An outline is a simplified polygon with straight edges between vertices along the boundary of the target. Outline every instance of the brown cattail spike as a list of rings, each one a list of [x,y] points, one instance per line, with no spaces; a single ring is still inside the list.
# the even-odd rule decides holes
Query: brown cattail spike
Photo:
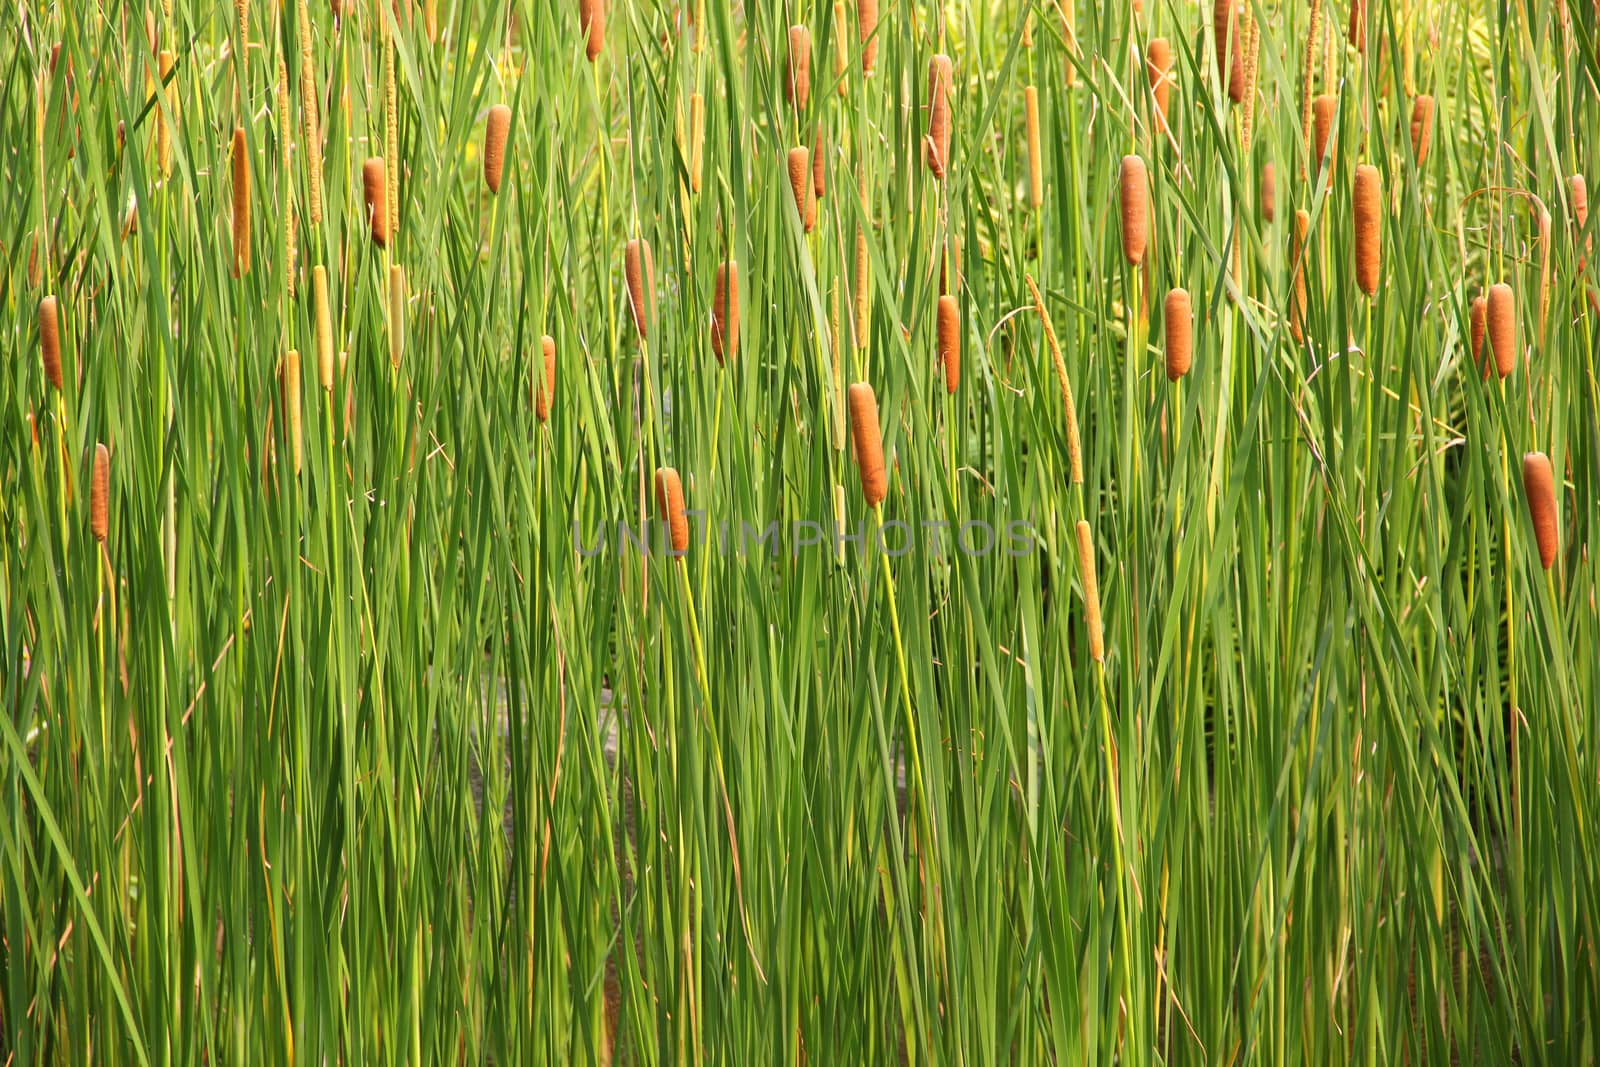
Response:
[[[52,295],[41,298],[38,308],[38,319],[42,359],[46,381],[59,392],[63,386],[60,346],[59,317],[57,296]]]
[[[862,50],[862,70],[864,76],[870,76],[875,68],[879,42],[877,32],[879,5],[877,0],[857,0],[858,27]]]
[[[383,157],[371,157],[364,162],[362,170],[363,196],[373,242],[381,248],[386,248],[389,240],[386,200],[386,177]]]
[[[954,296],[945,295],[938,298],[937,319],[938,351],[944,374],[947,393],[954,395],[958,389],[960,378],[961,347],[959,306]]]
[[[1359,53],[1365,53],[1367,33],[1367,10],[1366,0],[1352,0],[1352,4],[1347,35],[1350,45]]]
[[[1263,167],[1260,191],[1260,206],[1263,219],[1269,224],[1275,222],[1276,190],[1276,175],[1275,164],[1271,161],[1267,161]]]
[[[884,463],[876,400],[871,386],[864,382],[856,382],[849,386],[848,397],[852,436],[864,499],[869,507],[876,507],[885,499],[887,491],[887,475]]]
[[[1487,333],[1487,297],[1479,295],[1472,300],[1470,307],[1469,318],[1471,353],[1474,362],[1481,364],[1483,376],[1486,380],[1491,372],[1492,361],[1483,359],[1483,348]]]
[[[934,178],[944,180],[949,163],[952,132],[949,96],[953,75],[953,65],[949,56],[942,53],[934,56],[929,64],[929,129],[927,145],[928,163]]]
[[[738,355],[740,317],[737,262],[730,260],[718,266],[715,276],[712,315],[712,349],[720,364]]]
[[[811,39],[809,29],[803,25],[792,25],[788,31],[788,52],[785,85],[786,97],[797,112],[803,112],[809,100],[811,85],[810,63],[811,55]]]
[[[484,180],[491,193],[498,194],[501,183],[505,151],[512,117],[510,108],[502,103],[490,108],[486,123],[484,150]]]
[[[251,262],[250,168],[245,133],[242,127],[235,127],[232,140],[232,199],[233,277],[238,278],[249,273]]]
[[[300,474],[303,461],[303,452],[300,357],[297,350],[291,349],[285,353],[280,369],[281,398],[284,411],[284,425],[295,474]]]
[[[1585,177],[1581,174],[1573,174],[1568,181],[1573,222],[1577,231],[1581,232],[1587,225],[1589,212]],[[1577,270],[1581,273],[1587,266],[1587,255],[1592,246],[1592,236],[1584,239],[1583,247],[1577,258]]]
[[[819,125],[816,131],[811,155],[812,187],[815,199],[819,201],[826,197],[827,181],[827,170],[826,166],[827,154],[823,128]]]
[[[606,22],[606,0],[579,0],[580,28],[585,35],[585,50],[587,59],[592,63],[597,59],[604,45]]]
[[[1541,452],[1528,452],[1523,457],[1522,470],[1523,482],[1531,517],[1534,525],[1541,564],[1547,571],[1553,566],[1559,551],[1560,542],[1559,523],[1553,469],[1548,456]]]
[[[541,338],[542,367],[534,367],[534,404],[536,416],[541,423],[548,421],[556,384],[556,344],[553,337],[546,335]]]
[[[1080,519],[1076,525],[1076,536],[1085,607],[1085,618],[1090,655],[1095,662],[1100,663],[1104,661],[1104,636],[1092,529],[1086,520]]]
[[[107,540],[109,520],[109,452],[104,444],[96,443],[94,455],[91,486],[90,513],[91,530],[95,540],[102,544]]]
[[[1375,166],[1361,165],[1356,169],[1353,197],[1356,280],[1360,288],[1369,298],[1375,296],[1381,280],[1383,202],[1381,177]]]
[[[844,0],[835,0],[833,7],[833,18],[830,34],[830,50],[834,56],[833,73],[838,95],[842,97],[847,94],[848,84],[845,76],[848,69],[849,55],[844,43],[846,39],[847,17]]]
[[[625,248],[625,274],[631,313],[641,340],[647,339],[650,321],[654,317],[655,305],[655,293],[652,252],[648,241],[638,238],[629,241]]]
[[[1291,246],[1291,260],[1294,272],[1290,314],[1290,332],[1296,343],[1304,343],[1308,309],[1308,290],[1306,278],[1310,216],[1306,210],[1296,210]]]
[[[1506,378],[1515,370],[1518,361],[1517,346],[1517,318],[1515,293],[1509,284],[1497,283],[1489,288],[1487,304],[1487,331],[1497,374],[1500,379]]]
[[[793,199],[799,216],[806,232],[810,233],[814,227],[816,215],[813,204],[808,150],[803,146],[790,149],[787,159],[787,167]]]
[[[657,469],[655,480],[655,496],[658,509],[668,526],[673,555],[680,556],[686,553],[689,545],[689,529],[681,481],[678,472],[669,466]]]
[[[1316,172],[1320,173],[1325,163],[1337,113],[1338,102],[1336,97],[1328,94],[1320,94],[1313,102],[1314,133],[1313,152],[1313,161],[1316,166]]]
[[[1434,120],[1435,102],[1433,95],[1421,94],[1414,99],[1410,124],[1410,135],[1417,167],[1421,169],[1425,164],[1429,151]]]
[[[334,384],[334,362],[332,325],[326,268],[321,264],[313,266],[313,292],[316,353],[319,385],[326,391],[331,392]]]
[[[1147,75],[1154,104],[1156,129],[1163,134],[1168,128],[1171,90],[1174,82],[1173,67],[1174,57],[1169,43],[1166,38],[1156,37],[1149,42],[1146,51],[1146,61]]]
[[[1126,262],[1137,267],[1143,262],[1148,242],[1149,213],[1148,176],[1144,161],[1135,154],[1122,157],[1119,180],[1122,246]]]
[[[1180,287],[1169,291],[1165,299],[1163,317],[1165,341],[1166,371],[1169,381],[1175,382],[1188,373],[1192,365],[1193,339],[1192,307],[1189,293]]]
[[[692,192],[697,193],[701,190],[703,171],[703,153],[705,114],[704,96],[696,91],[691,97],[690,110],[690,175]]]
[[[1037,92],[1032,84],[1024,89],[1024,95],[1029,175],[1029,202],[1031,207],[1039,208],[1043,202],[1042,154]]]

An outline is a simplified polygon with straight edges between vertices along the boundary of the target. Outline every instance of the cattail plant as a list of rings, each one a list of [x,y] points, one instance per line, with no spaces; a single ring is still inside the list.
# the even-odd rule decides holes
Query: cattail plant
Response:
[[[738,355],[740,311],[739,306],[738,271],[736,262],[731,259],[717,267],[714,282],[711,341],[713,351],[720,364]]]
[[[811,154],[812,188],[815,199],[820,201],[826,196],[827,182],[826,161],[827,155],[824,131],[820,123],[816,130]]]
[[[658,509],[669,530],[672,553],[677,556],[685,554],[689,545],[689,529],[681,481],[677,471],[670,467],[657,468],[655,479],[655,496]]]
[[[1410,136],[1417,167],[1419,171],[1425,164],[1430,148],[1435,108],[1435,98],[1428,94],[1418,94],[1413,103],[1410,125]]]
[[[585,34],[585,48],[587,59],[592,63],[597,59],[604,45],[606,22],[606,0],[579,0],[580,28]]]
[[[302,138],[308,166],[308,183],[311,226],[320,226],[323,215],[323,170],[322,147],[311,20],[308,8],[308,0],[298,0],[297,16],[300,56],[299,88],[302,112]]]
[[[858,222],[855,249],[854,326],[855,342],[858,348],[865,349],[868,339],[868,317],[871,306],[871,269],[865,222]]]
[[[940,275],[939,290],[940,296],[953,292],[950,282],[952,266],[953,268],[956,288],[960,287],[962,275],[961,261],[962,245],[959,236],[952,235],[948,242],[948,258],[944,255],[939,256]]]
[[[1062,397],[1071,482],[1075,485],[1081,485],[1084,480],[1080,437],[1070,381],[1056,334],[1044,303],[1043,296],[1031,275],[1025,273],[1025,282],[1032,298],[1035,312],[1041,323]]]
[[[97,542],[103,544],[107,540],[109,520],[109,480],[110,470],[109,451],[103,443],[96,443],[93,459],[90,502],[90,522],[92,535]]]
[[[170,176],[172,163],[172,138],[168,112],[176,119],[176,97],[170,88],[162,88],[162,93],[167,107],[156,107],[156,154],[158,171],[163,178]],[[158,54],[157,71],[161,86],[167,86],[175,64],[174,52],[163,50]]]
[[[1515,293],[1511,286],[1505,283],[1496,283],[1489,288],[1487,303],[1487,333],[1497,375],[1500,379],[1505,379],[1515,370],[1518,359],[1516,334],[1517,330]]]
[[[1548,456],[1541,452],[1530,452],[1523,455],[1522,476],[1530,513],[1534,526],[1541,565],[1546,571],[1552,567],[1558,554],[1560,542],[1559,523],[1553,469]]]
[[[1276,192],[1276,175],[1275,164],[1271,161],[1266,161],[1263,166],[1259,196],[1260,210],[1263,220],[1269,224],[1275,222]]]
[[[1546,338],[1549,307],[1551,302],[1553,237],[1551,215],[1542,203],[1536,200],[1539,258],[1538,331],[1538,339],[1540,347],[1544,346]]]
[[[1122,246],[1125,259],[1131,266],[1139,266],[1143,262],[1148,242],[1149,214],[1148,176],[1144,161],[1138,155],[1127,155],[1122,158],[1120,170],[1120,211]]]
[[[848,69],[848,54],[844,45],[847,29],[847,15],[844,0],[835,0],[833,7],[833,20],[830,35],[830,47],[833,57],[833,74],[836,85],[836,92],[841,98],[847,94],[848,86],[845,76]]]
[[[1361,290],[1370,298],[1375,296],[1381,280],[1383,202],[1381,177],[1376,167],[1364,164],[1356,168],[1353,195],[1355,266],[1356,280]]]
[[[929,65],[929,131],[927,137],[927,155],[929,168],[936,179],[943,180],[947,171],[951,141],[951,121],[949,93],[953,76],[953,66],[949,55],[941,53],[933,57]]]
[[[1487,333],[1488,311],[1488,302],[1485,296],[1481,295],[1474,298],[1471,302],[1469,314],[1469,324],[1471,351],[1474,362],[1481,364],[1483,376],[1486,380],[1491,372],[1492,362],[1484,359],[1483,349]]]
[[[389,343],[391,364],[394,369],[398,369],[403,354],[404,346],[406,287],[404,268],[399,264],[391,264],[389,271],[388,300],[389,322]]]
[[[326,268],[318,263],[312,269],[316,353],[319,383],[324,390],[331,393],[334,383],[334,364],[333,335]]]
[[[857,382],[849,385],[848,396],[852,438],[864,499],[868,506],[875,508],[885,499],[887,491],[887,477],[882,448],[876,399],[872,388],[867,382]]]
[[[38,306],[38,321],[43,367],[47,382],[59,392],[63,387],[60,342],[58,301],[56,296],[50,295],[41,299]]]
[[[961,351],[960,324],[960,310],[956,298],[951,295],[942,295],[937,301],[937,336],[939,356],[943,370],[947,394],[954,395],[959,387]]]
[[[245,133],[242,127],[235,127],[232,139],[232,216],[233,276],[237,279],[249,273],[251,264],[250,187],[250,172]]]
[[[1091,658],[1097,663],[1103,663],[1104,657],[1103,627],[1092,529],[1087,520],[1081,519],[1076,522],[1076,539],[1085,606],[1085,619]]]
[[[862,46],[862,70],[864,76],[871,76],[875,68],[879,42],[877,32],[879,5],[878,0],[857,0],[857,10],[859,35]]]
[[[1064,49],[1064,85],[1070,90],[1075,86],[1077,73],[1076,58],[1078,52],[1075,22],[1075,0],[1056,0],[1060,11]]]
[[[301,396],[301,373],[299,352],[295,349],[288,349],[280,364],[280,396],[283,409],[284,430],[292,460],[294,473],[298,476],[302,471],[303,451]]]
[[[389,238],[388,215],[387,211],[385,162],[382,157],[370,157],[364,163],[362,169],[363,197],[373,242],[381,248],[387,248]]]
[[[511,121],[511,109],[502,103],[490,107],[486,121],[483,164],[485,182],[490,192],[497,195],[501,184],[505,152]]]
[[[1168,129],[1171,90],[1174,81],[1173,68],[1174,59],[1171,47],[1166,38],[1158,37],[1149,41],[1146,51],[1146,70],[1153,102],[1156,130],[1164,134]]]
[[[803,112],[809,100],[811,84],[810,62],[811,54],[811,39],[809,29],[803,25],[792,25],[788,31],[788,49],[785,85],[786,97],[796,112]]]
[[[631,313],[641,341],[647,339],[650,320],[654,318],[655,308],[655,293],[653,263],[653,256],[649,242],[641,238],[630,239],[625,248],[625,277]]]
[[[702,187],[705,114],[704,96],[697,91],[691,95],[690,108],[690,168],[691,192],[698,193]]]
[[[810,233],[814,229],[816,218],[815,202],[812,193],[808,150],[801,146],[790,149],[787,159],[787,169],[794,203],[806,233]]]
[[[1225,86],[1230,100],[1236,104],[1242,102],[1245,92],[1244,59],[1238,12],[1235,0],[1213,0],[1213,26],[1219,75]]]
[[[1320,94],[1313,102],[1314,142],[1313,160],[1316,165],[1316,172],[1320,174],[1327,160],[1329,144],[1332,138],[1338,105],[1337,98],[1329,94]]]
[[[532,381],[533,403],[537,419],[542,423],[548,420],[556,385],[556,343],[553,337],[546,335],[541,338],[542,366],[533,367]]]
[[[1036,209],[1043,205],[1043,187],[1040,128],[1036,87],[1029,85],[1024,90],[1024,95],[1029,176],[1029,202],[1031,207]]]
[[[1310,216],[1308,211],[1301,209],[1296,211],[1291,243],[1291,260],[1294,272],[1292,287],[1289,325],[1291,334],[1297,344],[1304,344],[1308,310],[1308,290],[1306,277]]]
[[[1347,37],[1350,45],[1359,53],[1365,54],[1367,33],[1367,9],[1366,0],[1352,0]]]
[[[1586,181],[1583,174],[1572,174],[1568,180],[1572,216],[1575,230],[1580,232],[1586,227],[1589,214]],[[1577,268],[1580,273],[1585,269],[1587,254],[1592,245],[1592,237],[1585,239],[1584,246],[1578,257]]]
[[[1163,316],[1165,347],[1166,371],[1169,381],[1175,382],[1188,373],[1192,365],[1193,337],[1192,304],[1189,293],[1184,288],[1174,288],[1165,296]]]

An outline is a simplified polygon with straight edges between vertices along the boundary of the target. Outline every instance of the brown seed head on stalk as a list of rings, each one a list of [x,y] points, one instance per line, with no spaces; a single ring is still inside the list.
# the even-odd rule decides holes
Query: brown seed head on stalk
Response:
[[[364,163],[362,169],[363,194],[365,209],[373,242],[381,248],[386,248],[389,240],[386,200],[386,181],[385,164],[382,157],[370,157]]]
[[[1410,124],[1410,135],[1417,167],[1421,169],[1425,163],[1430,149],[1435,107],[1434,97],[1428,94],[1420,94],[1414,99]]]
[[[731,259],[718,266],[715,275],[712,314],[712,349],[720,364],[738,355],[740,313],[737,263]]]
[[[655,495],[657,506],[662,518],[668,525],[673,555],[680,556],[685,554],[689,546],[689,529],[681,481],[677,471],[670,467],[657,468],[655,479]]]
[[[1474,362],[1481,363],[1484,378],[1488,379],[1493,362],[1483,359],[1483,348],[1487,333],[1487,314],[1488,302],[1485,296],[1479,295],[1470,302],[1469,323],[1471,354]]]
[[[280,394],[284,414],[283,423],[295,474],[301,474],[303,454],[300,356],[297,350],[289,349],[285,354],[280,367]]]
[[[809,100],[811,85],[810,61],[811,57],[811,37],[808,27],[799,24],[788,27],[788,51],[785,84],[786,97],[797,112],[803,112]]]
[[[869,507],[876,507],[885,499],[887,492],[887,475],[884,462],[875,396],[872,387],[863,381],[849,385],[848,400],[852,436],[864,499]]]
[[[505,152],[512,114],[510,108],[502,103],[489,108],[486,124],[484,148],[484,180],[491,193],[497,195],[501,185]]]
[[[815,211],[813,207],[809,158],[809,152],[804,146],[789,149],[787,160],[787,169],[794,203],[806,233],[811,233],[815,223]]]
[[[536,417],[542,423],[548,420],[556,384],[556,343],[553,337],[546,335],[541,338],[542,366],[533,367],[533,398]]]
[[[1559,522],[1552,464],[1547,455],[1541,452],[1530,452],[1523,455],[1522,476],[1530,513],[1535,529],[1537,544],[1542,567],[1548,571],[1555,562],[1560,546]]]
[[[1086,520],[1080,519],[1076,525],[1076,538],[1085,605],[1085,619],[1091,658],[1099,664],[1104,661],[1104,646],[1103,627],[1092,529]]]
[[[1064,67],[1064,84],[1070,90],[1075,86],[1077,78],[1077,69],[1075,59],[1078,52],[1075,25],[1075,0],[1056,0],[1061,15],[1062,33],[1065,48]]]
[[[690,111],[690,175],[692,192],[698,193],[702,186],[705,109],[703,95],[698,91],[691,94]]]
[[[171,111],[176,119],[176,99],[170,87],[164,93],[166,100],[166,109],[156,108],[156,145],[157,167],[163,177],[170,175],[172,158],[171,146],[172,142],[171,131],[167,118],[167,111]],[[165,85],[175,65],[175,54],[168,50],[163,50],[158,54],[157,69],[161,84]]]
[[[937,332],[939,356],[943,369],[947,393],[952,395],[958,390],[960,379],[961,342],[960,331],[960,312],[958,303],[954,295],[939,296],[937,307]]]
[[[1269,224],[1275,221],[1276,191],[1276,175],[1275,164],[1271,161],[1267,161],[1263,167],[1260,192],[1260,206],[1263,219]]]
[[[929,66],[929,129],[927,141],[928,166],[936,179],[943,180],[949,164],[952,134],[949,96],[953,75],[953,66],[949,55],[941,53],[931,58]]]
[[[1122,158],[1119,179],[1122,247],[1126,261],[1131,265],[1138,266],[1143,262],[1148,242],[1149,210],[1148,177],[1144,161],[1138,155],[1127,155]]]
[[[862,50],[862,68],[864,76],[870,76],[875,68],[879,42],[877,35],[878,15],[879,7],[878,0],[857,0],[858,27]]]
[[[1313,144],[1313,161],[1316,165],[1316,173],[1320,174],[1325,163],[1334,128],[1338,103],[1337,98],[1329,94],[1320,94],[1313,102],[1314,137]]]
[[[655,306],[655,293],[653,263],[653,256],[649,242],[641,238],[630,239],[625,247],[625,277],[628,293],[630,310],[641,340],[647,339],[650,320],[654,318]]]
[[[1291,260],[1294,272],[1289,322],[1291,335],[1297,344],[1304,344],[1308,307],[1308,295],[1306,275],[1306,263],[1310,223],[1309,213],[1302,209],[1296,211],[1291,242]]]
[[[251,241],[250,168],[245,133],[242,127],[235,127],[232,139],[232,231],[233,249],[232,270],[234,278],[239,278],[249,273],[251,264]]]
[[[1174,288],[1168,292],[1164,302],[1163,320],[1165,341],[1166,371],[1169,381],[1175,382],[1188,373],[1192,365],[1193,337],[1192,304],[1189,293],[1181,288]]]
[[[56,296],[50,295],[41,299],[38,306],[38,318],[42,359],[45,376],[49,384],[59,392],[63,386],[60,347],[59,318],[58,301]]]
[[[1156,130],[1164,133],[1168,128],[1171,90],[1174,82],[1172,49],[1166,38],[1158,37],[1149,41],[1146,51],[1146,70],[1155,109]]]
[[[334,362],[332,325],[326,268],[319,263],[312,268],[316,353],[319,383],[324,390],[331,393],[334,383]]]
[[[1367,9],[1366,0],[1352,0],[1352,4],[1347,35],[1350,45],[1355,48],[1358,53],[1364,54],[1366,49],[1367,29]]]
[[[1383,202],[1381,177],[1376,167],[1364,164],[1356,168],[1353,196],[1354,233],[1356,280],[1361,290],[1370,298],[1375,296],[1381,280]]]
[[[580,30],[585,33],[587,59],[592,63],[597,59],[604,45],[606,22],[606,0],[579,0]]]
[[[833,56],[833,72],[837,94],[841,97],[847,96],[848,82],[845,76],[848,69],[849,55],[844,43],[846,40],[847,16],[844,0],[835,0],[833,7],[833,19],[830,34],[830,50]]]
[[[1517,329],[1515,293],[1509,284],[1497,283],[1490,287],[1487,302],[1487,331],[1497,376],[1502,380],[1515,371],[1518,360],[1516,333]]]
[[[1573,222],[1576,230],[1581,232],[1587,224],[1589,214],[1586,181],[1582,174],[1573,174],[1568,181]],[[1584,244],[1577,257],[1577,270],[1581,273],[1587,266],[1587,255],[1592,245],[1592,237],[1585,239]]]
[[[1024,91],[1025,112],[1029,175],[1029,203],[1032,208],[1039,208],[1043,202],[1042,151],[1038,108],[1037,91],[1033,85],[1027,85]]]
[[[812,177],[812,187],[815,198],[820,201],[826,196],[827,182],[826,160],[827,156],[824,131],[820,123],[816,131],[811,155]]]
[[[103,443],[97,443],[94,452],[91,487],[90,514],[91,531],[95,540],[102,544],[106,541],[108,533],[109,517],[109,451]]]

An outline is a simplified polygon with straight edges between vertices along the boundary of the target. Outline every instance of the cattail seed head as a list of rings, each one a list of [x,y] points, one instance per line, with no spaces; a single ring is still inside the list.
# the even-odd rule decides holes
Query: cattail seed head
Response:
[[[860,223],[857,228],[855,252],[854,327],[855,343],[858,349],[864,349],[868,339],[868,317],[871,306],[871,291],[870,260],[865,223]]]
[[[681,556],[687,551],[689,544],[689,529],[681,481],[678,472],[670,467],[657,468],[655,479],[655,494],[657,506],[662,518],[668,525],[673,554]]]
[[[1383,203],[1381,177],[1376,167],[1364,164],[1356,168],[1353,198],[1356,279],[1360,288],[1369,298],[1375,296],[1381,280],[1381,258]]]
[[[334,361],[332,325],[326,268],[319,264],[313,267],[313,298],[314,308],[316,353],[319,385],[326,391],[331,392],[334,384]]]
[[[46,380],[59,392],[63,386],[60,345],[58,299],[51,294],[41,299],[38,308],[38,319],[42,359]]]
[[[953,75],[953,66],[949,55],[941,53],[933,56],[929,66],[929,106],[928,163],[935,179],[944,180],[949,163],[952,130],[949,96]]]
[[[91,486],[90,509],[91,530],[95,540],[102,544],[106,541],[108,533],[109,517],[109,452],[104,444],[97,443],[94,451]]]
[[[1065,49],[1064,66],[1064,84],[1070,90],[1075,86],[1077,77],[1076,58],[1078,51],[1075,24],[1075,0],[1057,0],[1061,18],[1062,34]]]
[[[1166,38],[1156,37],[1147,44],[1146,61],[1147,75],[1155,108],[1156,129],[1162,133],[1167,130],[1171,91],[1174,80],[1173,67],[1174,57],[1169,43]]]
[[[1267,161],[1263,167],[1260,191],[1260,206],[1263,219],[1269,224],[1275,222],[1276,190],[1276,175],[1275,164],[1271,161]]]
[[[1126,262],[1137,267],[1143,262],[1147,246],[1149,221],[1148,177],[1144,161],[1138,155],[1127,155],[1122,158],[1120,170],[1120,207],[1122,246]]]
[[[960,379],[961,346],[960,327],[960,310],[956,297],[949,295],[939,297],[937,307],[937,332],[939,356],[943,369],[947,393],[954,395],[958,388]]]
[[[875,507],[885,499],[887,491],[887,475],[884,462],[875,396],[871,386],[863,381],[850,384],[848,392],[851,431],[864,499],[869,507]]]
[[[1290,332],[1297,344],[1304,343],[1308,309],[1308,290],[1306,276],[1306,264],[1310,225],[1310,214],[1305,210],[1301,209],[1296,211],[1291,243],[1291,259],[1294,271],[1290,313]]]
[[[737,356],[740,332],[739,328],[740,318],[737,262],[730,260],[718,266],[715,274],[712,317],[712,349],[720,363]]]
[[[1483,348],[1487,333],[1488,304],[1486,296],[1479,295],[1470,302],[1469,323],[1471,352],[1474,362],[1481,364],[1484,379],[1488,379],[1492,366],[1492,362],[1483,358]]]
[[[655,293],[652,251],[648,241],[641,238],[629,240],[625,248],[625,274],[631,313],[641,340],[647,339],[650,321],[655,317]]]
[[[592,63],[597,59],[604,45],[606,22],[606,0],[579,0],[580,28],[585,34],[586,45],[585,50],[587,59]]]
[[[1029,85],[1024,89],[1024,95],[1029,175],[1029,202],[1031,207],[1038,208],[1043,204],[1043,185],[1040,128],[1036,87]]]
[[[232,199],[233,277],[238,278],[249,273],[251,264],[250,187],[250,168],[245,133],[242,127],[235,127],[232,139]]]
[[[1497,374],[1500,379],[1508,377],[1515,369],[1518,361],[1517,344],[1517,318],[1515,294],[1510,284],[1496,283],[1490,287],[1487,302],[1487,332]]]
[[[1192,365],[1193,337],[1192,304],[1189,293],[1180,287],[1169,291],[1165,299],[1163,317],[1165,341],[1166,371],[1169,381],[1176,381],[1188,373]]]
[[[879,41],[876,33],[877,29],[879,7],[878,0],[857,0],[858,27],[862,50],[862,68],[864,76],[870,76],[875,68]]]
[[[548,421],[556,384],[556,343],[553,337],[546,335],[541,338],[542,365],[535,365],[533,376],[534,405],[536,416],[541,423]]]
[[[690,175],[692,192],[699,193],[702,184],[705,112],[704,97],[700,92],[694,92],[691,97],[690,108]]]
[[[847,93],[848,83],[845,77],[848,67],[848,53],[845,47],[847,24],[847,15],[844,0],[835,0],[833,7],[833,20],[830,35],[830,50],[834,56],[833,73],[838,95],[843,98]]]
[[[1410,124],[1411,141],[1417,166],[1420,170],[1426,162],[1429,151],[1434,120],[1435,104],[1434,97],[1428,94],[1420,94],[1414,99]]]
[[[810,233],[814,228],[816,216],[812,195],[809,156],[809,150],[801,146],[790,149],[787,159],[787,167],[793,199],[806,233]]]
[[[1572,215],[1576,230],[1581,231],[1585,228],[1589,215],[1586,182],[1583,174],[1573,174],[1568,181]],[[1583,247],[1577,258],[1577,270],[1581,273],[1587,266],[1587,255],[1593,244],[1592,236],[1585,239]]]
[[[170,85],[164,92],[167,108],[156,108],[156,146],[157,168],[163,177],[170,176],[172,163],[172,142],[171,131],[166,112],[171,111],[176,119],[176,97]],[[161,84],[165,85],[175,66],[175,54],[168,50],[163,50],[158,53],[157,69]]]
[[[815,198],[819,201],[825,197],[827,186],[826,160],[827,156],[824,129],[819,125],[816,131],[811,155],[812,187]]]
[[[1099,664],[1104,661],[1104,639],[1094,546],[1093,532],[1087,520],[1079,519],[1076,525],[1076,537],[1085,606],[1085,619],[1091,658]]]
[[[1522,470],[1523,483],[1534,528],[1542,567],[1547,571],[1552,567],[1558,554],[1560,542],[1558,513],[1552,465],[1547,455],[1541,452],[1530,452],[1523,455]]]
[[[510,127],[511,109],[502,103],[490,108],[486,123],[484,149],[484,180],[491,193],[497,195],[501,184],[505,150]]]
[[[1353,0],[1351,9],[1347,35],[1350,45],[1360,53],[1365,53],[1367,32],[1367,19],[1366,0]]]
[[[284,425],[295,474],[301,474],[303,453],[300,356],[297,350],[289,349],[285,354],[280,367],[280,392],[284,415]]]
[[[389,236],[387,209],[385,164],[382,157],[371,157],[364,162],[362,170],[363,193],[365,209],[368,219],[373,242],[381,248],[387,248]]]
[[[810,61],[811,57],[811,36],[808,28],[803,25],[792,25],[788,31],[788,52],[785,85],[786,97],[797,112],[803,112],[809,100],[811,85]]]
[[[1329,94],[1321,94],[1313,100],[1314,146],[1313,160],[1316,165],[1316,172],[1320,173],[1326,161],[1329,146],[1333,133],[1338,103],[1337,98]]]

